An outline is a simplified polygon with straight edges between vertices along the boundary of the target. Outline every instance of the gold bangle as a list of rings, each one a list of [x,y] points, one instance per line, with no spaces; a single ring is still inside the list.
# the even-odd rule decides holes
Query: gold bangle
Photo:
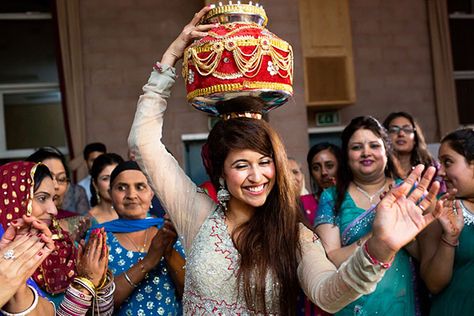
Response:
[[[108,271],[106,271],[106,272],[98,287],[97,286],[97,290],[100,290],[101,289],[106,285],[108,277]]]
[[[95,285],[88,279],[84,277],[77,277],[73,280],[77,283],[82,286],[86,289],[91,292],[91,295],[95,296],[96,289]]]

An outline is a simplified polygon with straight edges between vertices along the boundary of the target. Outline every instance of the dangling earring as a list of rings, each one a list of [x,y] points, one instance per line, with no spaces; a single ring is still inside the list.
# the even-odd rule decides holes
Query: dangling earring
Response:
[[[62,234],[62,229],[60,225],[58,219],[57,221],[56,217],[53,217],[52,220],[52,225],[56,232],[51,238],[54,240],[60,239],[64,237],[63,232]]]
[[[92,183],[94,191],[95,191],[95,195],[97,203],[98,204],[100,204],[101,199],[99,193],[99,191],[95,183]]]
[[[29,200],[27,206],[26,216],[28,217],[32,215],[32,200]]]
[[[219,182],[220,186],[217,194],[217,198],[220,205],[226,210],[227,210],[227,201],[231,200],[230,199],[230,194],[228,190],[226,189],[224,180],[221,176],[219,179]]]

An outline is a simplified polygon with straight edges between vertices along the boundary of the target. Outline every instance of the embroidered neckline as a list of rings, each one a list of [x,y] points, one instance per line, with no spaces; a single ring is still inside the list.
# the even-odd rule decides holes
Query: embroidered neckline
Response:
[[[210,218],[213,222],[210,237],[214,237],[218,240],[214,242],[215,247],[215,251],[222,253],[229,262],[228,269],[229,270],[236,272],[237,268],[239,254],[238,253],[229,234],[227,225],[225,221],[225,215],[223,210],[220,204],[216,209],[215,213]]]
[[[464,217],[464,221],[465,225],[473,225],[474,223],[474,214],[470,212],[463,202],[464,201],[460,200],[460,204],[463,212]]]

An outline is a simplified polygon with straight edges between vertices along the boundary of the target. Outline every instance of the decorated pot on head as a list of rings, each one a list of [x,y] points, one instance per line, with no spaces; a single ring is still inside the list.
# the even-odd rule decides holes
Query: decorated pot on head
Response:
[[[191,44],[184,52],[183,73],[187,90],[187,96],[188,102],[198,109],[211,114],[221,116],[234,112],[242,112],[241,108],[233,110],[233,104],[238,107],[238,102],[229,103],[225,101],[237,98],[257,98],[260,105],[245,112],[263,114],[285,103],[292,94],[293,70],[293,52],[290,44],[279,38],[265,27],[268,20],[263,7],[258,4],[241,4],[239,0],[235,5],[230,0],[229,4],[213,6],[200,23],[219,23],[219,25],[208,32],[207,36]],[[225,109],[219,105],[227,104]]]

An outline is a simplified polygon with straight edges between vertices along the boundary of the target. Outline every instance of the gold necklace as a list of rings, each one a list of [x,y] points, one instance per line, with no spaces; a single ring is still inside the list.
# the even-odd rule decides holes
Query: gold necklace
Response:
[[[147,241],[148,237],[148,229],[146,229],[145,232],[145,238],[144,242],[143,247],[140,248],[135,242],[135,241],[126,234],[122,235],[125,237],[130,241],[137,250],[139,252],[145,252],[146,250]]]

